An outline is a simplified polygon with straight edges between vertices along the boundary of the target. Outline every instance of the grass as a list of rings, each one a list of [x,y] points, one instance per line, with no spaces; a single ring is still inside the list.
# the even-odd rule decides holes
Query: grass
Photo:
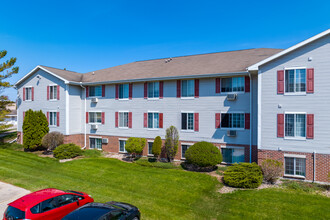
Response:
[[[145,158],[141,158],[139,159],[134,161],[134,163],[139,165],[141,166],[150,167],[154,167],[166,169],[182,169],[182,167],[181,166],[177,166],[172,163],[168,163],[156,161],[150,160],[152,159]]]
[[[312,193],[320,191],[323,191],[330,190],[330,185],[326,185],[314,183],[312,183],[300,181],[282,180],[283,184],[282,185],[288,189],[299,191],[307,192]]]
[[[102,156],[102,151],[93,149],[86,149],[88,150],[83,150],[83,151],[82,155],[87,158],[97,158]]]
[[[103,158],[87,158],[63,163],[59,163],[56,159],[39,157],[34,154],[21,151],[15,151],[20,145],[0,145],[0,180],[34,191],[48,187],[53,187],[61,189],[70,189],[84,191],[92,195],[97,202],[104,202],[114,200],[131,203],[140,208],[143,219],[274,219],[292,219],[299,218],[330,219],[329,209],[330,205],[330,199],[324,196],[311,194],[301,191],[286,189],[243,190],[228,194],[220,194],[216,192],[220,186],[219,182],[215,178],[205,174],[174,169],[161,169],[154,167],[141,166],[135,163],[126,163],[115,159]]]

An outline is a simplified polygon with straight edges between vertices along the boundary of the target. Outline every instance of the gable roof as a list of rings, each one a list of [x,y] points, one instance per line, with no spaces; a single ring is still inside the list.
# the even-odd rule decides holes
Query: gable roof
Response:
[[[257,63],[252,65],[247,68],[248,71],[257,71],[259,67],[260,66],[276,59],[291,52],[304,46],[325,36],[329,34],[330,34],[330,29],[327,30],[316,35],[310,38],[295,45],[278,53],[263,60]]]

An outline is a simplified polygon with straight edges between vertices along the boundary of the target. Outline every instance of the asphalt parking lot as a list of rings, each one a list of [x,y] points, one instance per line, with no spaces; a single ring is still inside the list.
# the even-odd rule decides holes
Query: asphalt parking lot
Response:
[[[17,199],[22,196],[26,195],[27,194],[31,192],[29,191],[19,187],[13,186],[13,185],[1,182],[0,183],[0,219],[2,219],[3,214],[7,206],[7,204]]]

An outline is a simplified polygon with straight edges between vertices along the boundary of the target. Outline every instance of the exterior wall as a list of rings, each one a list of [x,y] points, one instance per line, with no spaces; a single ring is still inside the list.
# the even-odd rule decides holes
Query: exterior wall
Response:
[[[321,154],[330,154],[329,136],[330,132],[330,118],[329,116],[330,102],[327,98],[330,96],[330,73],[329,75],[330,65],[329,59],[330,51],[330,35],[320,39],[269,63],[264,65],[260,68],[259,77],[261,77],[261,91],[259,99],[259,103],[261,111],[261,117],[259,133],[260,136],[259,149],[278,150],[279,147],[283,151],[306,152],[312,153],[314,151]],[[282,70],[290,67],[299,67],[314,68],[314,93],[299,96],[285,95],[277,95],[277,70]],[[314,114],[314,139],[300,140],[290,140],[283,138],[277,138],[277,114],[285,112],[305,112],[309,114]],[[310,56],[313,61],[307,61]]]
[[[68,104],[69,112],[69,123],[67,123],[67,124],[69,128],[67,128],[67,135],[72,134],[79,134],[84,132],[84,116],[85,118],[84,111],[84,102],[81,97],[82,95],[82,88],[79,86],[69,85],[68,93],[69,101],[69,106]]]

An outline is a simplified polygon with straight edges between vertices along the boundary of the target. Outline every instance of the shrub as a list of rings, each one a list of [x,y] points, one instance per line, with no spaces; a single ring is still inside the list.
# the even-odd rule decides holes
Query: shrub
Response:
[[[126,151],[130,154],[132,154],[132,157],[136,157],[137,154],[141,154],[146,144],[146,140],[147,139],[143,138],[130,137],[127,141],[125,147]]]
[[[171,162],[174,158],[178,150],[179,136],[177,128],[174,126],[170,126],[170,127],[166,129],[165,144],[165,150],[167,157],[168,161]]]
[[[220,151],[217,147],[212,144],[208,142],[199,142],[197,143],[196,143],[190,147],[188,149],[185,154],[186,159],[187,163],[196,165],[200,167],[207,167],[214,166],[222,162],[222,156]]]
[[[42,138],[42,146],[46,148],[48,152],[49,151],[52,151],[58,146],[62,144],[63,144],[64,140],[64,135],[59,132],[51,132],[47,134]]]
[[[264,180],[269,183],[274,184],[278,178],[282,175],[283,169],[283,163],[280,162],[276,160],[268,159],[264,161],[263,161],[261,165],[261,167],[263,174]]]
[[[230,186],[240,188],[256,188],[261,185],[263,178],[262,171],[260,167],[255,163],[241,163],[239,164],[235,164],[232,166],[228,167],[228,168],[224,173],[224,183]]]
[[[162,141],[160,136],[157,136],[154,141],[152,147],[152,152],[154,156],[154,157],[158,158],[158,157],[161,153]]]
[[[60,159],[67,159],[77,157],[82,155],[82,149],[78,146],[72,143],[68,143],[70,144],[63,144],[57,147],[53,152],[54,153],[54,157]]]

